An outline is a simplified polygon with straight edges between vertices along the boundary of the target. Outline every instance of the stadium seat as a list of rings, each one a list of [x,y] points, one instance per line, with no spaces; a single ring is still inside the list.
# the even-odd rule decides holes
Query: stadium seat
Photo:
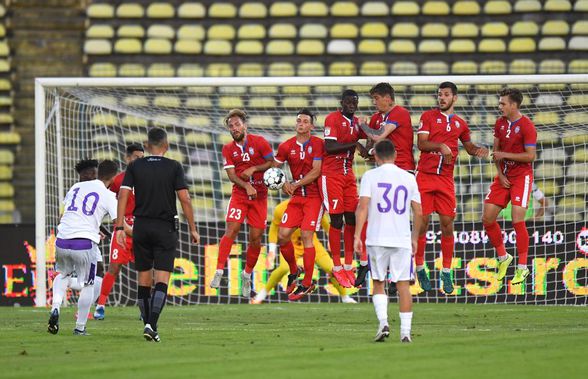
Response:
[[[362,63],[360,67],[359,74],[363,76],[384,76],[388,75],[388,68],[386,63],[382,61],[368,61]]]
[[[416,63],[412,62],[406,62],[398,61],[400,62],[396,62],[392,63],[390,70],[392,75],[417,75],[418,73],[418,67]]]
[[[116,41],[114,47],[114,52],[121,54],[138,54],[142,52],[142,45],[141,40],[134,38],[121,38]]]
[[[117,70],[115,65],[111,63],[96,63],[89,66],[88,72],[89,76],[94,77],[117,77]]]
[[[117,30],[117,36],[123,38],[143,38],[145,35],[145,31],[143,27],[143,26],[135,24],[122,24]]]
[[[209,55],[230,55],[232,52],[232,46],[230,42],[225,40],[210,40],[210,39],[205,42],[204,49],[204,54]]]
[[[588,0],[576,0],[576,1],[574,5],[574,11],[577,12],[588,12]]]
[[[476,51],[476,46],[474,41],[469,39],[452,39],[449,44],[448,49],[449,53],[472,53]]]
[[[212,63],[207,66],[205,70],[205,77],[229,77],[233,76],[233,68],[231,64],[225,63]]]
[[[451,29],[451,36],[455,38],[463,37],[467,38],[468,37],[477,37],[479,33],[479,29],[476,23],[461,23],[461,22],[453,25]]]
[[[316,39],[309,39],[307,40],[300,40],[297,45],[296,50],[296,54],[301,55],[321,55],[325,53],[325,47],[323,41]]]
[[[478,66],[476,62],[472,61],[459,61],[453,63],[451,69],[451,74],[466,75],[473,75],[478,73]]]
[[[566,181],[566,183],[563,187],[564,195],[567,196],[576,196],[574,195],[586,196],[588,193],[588,184],[584,181]],[[559,192],[560,186],[555,186],[557,190],[557,195]]]
[[[588,49],[588,37],[582,36],[573,36],[569,41],[568,45],[568,49],[570,50],[583,51],[587,51]]]
[[[497,15],[506,14],[512,14],[512,7],[509,1],[505,0],[490,0],[485,3],[484,8],[484,13],[487,14]]]
[[[357,17],[359,14],[359,9],[358,5],[354,2],[350,1],[335,1],[331,7],[330,12],[331,16],[340,17]]]
[[[244,40],[245,39],[262,39],[266,37],[266,32],[265,27],[261,24],[244,24],[239,27],[237,34],[238,39]]]
[[[268,68],[268,75],[271,76],[295,76],[295,71],[294,66],[292,63],[286,62],[275,62],[270,64]]]
[[[128,128],[139,128],[148,126],[148,120],[144,118],[131,115],[127,115],[121,118],[121,125]],[[147,106],[149,102],[146,97],[140,97],[142,101],[139,105],[139,101],[125,101],[124,103],[125,105],[139,106]],[[114,136],[116,140],[118,137],[112,134],[102,136],[103,143],[110,142],[110,138]],[[137,141],[142,141],[146,136],[137,134],[136,137]],[[127,140],[133,139],[131,136]]]
[[[586,20],[578,20],[573,24],[571,33],[574,35],[588,35],[588,21]]]
[[[573,94],[568,97],[566,102],[569,106],[578,107],[588,107],[588,95],[584,94]]]
[[[569,0],[547,0],[544,5],[544,9],[542,9],[546,12],[569,12],[572,10],[572,6]]]
[[[453,6],[452,12],[454,15],[465,16],[471,16],[480,14],[480,7],[477,1],[456,1]]]
[[[178,39],[174,45],[174,52],[181,54],[187,54],[198,55],[202,53],[202,44],[200,41],[196,40]]]
[[[587,163],[576,163],[569,165],[569,166],[567,170],[567,177],[572,178],[588,178],[588,168],[586,164]]]
[[[327,5],[323,2],[315,1],[306,1],[301,4],[299,11],[302,17],[328,17],[328,9]]]
[[[138,3],[122,3],[117,7],[116,14],[116,18],[140,18],[144,17],[144,9],[142,5]]]
[[[573,73],[575,74],[584,73],[584,74],[588,72],[588,59],[574,59],[569,62],[568,67],[568,73]]]
[[[450,14],[450,8],[447,2],[443,1],[429,0],[424,3],[422,7],[421,11],[423,15],[432,16],[445,16]]]
[[[419,4],[415,1],[395,1],[392,6],[391,11],[392,15],[399,16],[414,16],[419,14],[420,12]]]
[[[325,25],[318,23],[308,23],[301,26],[299,32],[299,38],[320,38],[322,39],[327,37],[328,31]]]
[[[479,65],[481,75],[482,74],[505,74],[507,70],[506,64],[504,61],[494,60],[489,60],[481,63],[480,67]]]
[[[163,24],[152,24],[147,30],[147,37],[154,38],[160,38],[171,39],[175,38],[175,30],[171,26]]]
[[[565,64],[562,60],[556,59],[547,59],[540,62],[539,67],[538,74],[560,74],[565,73]]]
[[[537,125],[555,125],[559,123],[560,119],[559,114],[556,112],[547,111],[543,112],[536,112],[532,118],[534,124]]]
[[[114,8],[112,5],[103,3],[98,3],[96,4],[90,4],[87,9],[86,13],[89,18],[94,18],[103,19],[114,18]]]
[[[213,39],[222,40],[232,40],[235,38],[236,34],[235,28],[229,24],[215,24],[208,29],[207,34],[209,40]]]
[[[575,162],[588,162],[588,149],[582,148],[576,148],[571,159]]]
[[[11,68],[11,64],[9,59],[0,59],[0,72],[5,73],[6,73],[10,72]]]
[[[268,11],[265,4],[261,2],[246,2],[242,4],[239,10],[239,17],[247,19],[254,18],[266,18]]]
[[[357,75],[357,70],[355,64],[352,62],[334,62],[329,65],[329,76],[352,76]]]
[[[422,26],[420,33],[422,37],[435,37],[440,38],[449,36],[449,29],[447,25],[443,23],[427,23]]]
[[[540,12],[542,8],[541,3],[539,0],[517,0],[514,6],[514,11],[518,13],[527,13]]]
[[[492,38],[486,38],[488,39],[483,39],[479,42],[478,47],[478,51],[484,53],[501,53],[506,51],[506,47],[505,43],[502,39]]]
[[[564,131],[564,133],[562,137],[562,141],[564,145],[584,145],[588,144],[588,134],[581,130],[575,130],[571,129],[573,130],[568,130]],[[583,112],[586,117],[587,113]]]
[[[8,131],[6,132],[0,132],[0,145],[16,145],[20,144],[21,140],[21,137],[19,133],[14,131]]]
[[[569,34],[570,29],[569,25],[566,21],[562,20],[547,20],[543,25],[540,32],[544,35],[555,35],[560,36]]]
[[[234,4],[226,2],[218,2],[220,3],[213,2],[208,9],[208,16],[211,18],[225,18],[234,19],[237,15],[237,10]]]
[[[198,64],[183,63],[178,67],[177,72],[177,76],[182,77],[200,77],[204,76],[204,70],[202,66]]]
[[[292,24],[286,23],[276,23],[271,26],[268,33],[269,37],[274,39],[281,38],[295,38],[297,35],[297,31],[296,27]]]
[[[105,24],[96,24],[90,26],[86,31],[86,38],[102,38],[106,39],[113,38],[115,34],[114,29],[111,25]],[[4,30],[1,24],[0,27]],[[5,37],[2,34],[0,37]]]
[[[108,113],[97,113],[92,116],[91,122],[93,125],[102,126],[114,126],[118,124],[118,119],[115,115]],[[0,160],[0,164],[5,163]]]
[[[264,48],[262,42],[255,40],[242,40],[237,42],[235,46],[235,53],[239,55],[262,55]]]
[[[370,17],[375,16],[388,16],[390,13],[390,9],[386,3],[382,1],[368,1],[363,3],[360,12],[362,16]]]
[[[445,75],[449,73],[449,67],[447,63],[443,61],[427,61],[421,65],[421,71],[420,69],[421,74],[426,75]]]
[[[397,39],[391,41],[388,46],[388,51],[392,53],[399,53],[410,54],[416,52],[416,47],[415,43],[411,40],[405,39]]]
[[[219,106],[224,109],[244,108],[243,107],[243,100],[241,97],[232,95],[234,96],[220,96],[219,99]]]
[[[144,107],[149,106],[150,102],[148,98],[144,96],[136,95],[133,95],[129,96],[125,96],[122,101],[123,104],[127,106],[134,107]],[[146,120],[132,116],[125,116],[122,120],[126,120],[131,117],[134,119],[142,120]],[[139,121],[135,122],[130,125],[139,125]],[[129,124],[125,124],[126,127]]]
[[[313,105],[314,107],[319,109],[323,109],[330,110],[335,109],[340,106],[340,99],[334,96],[330,97],[324,96],[322,96],[315,99],[314,98]]]
[[[435,97],[430,95],[414,95],[410,98],[409,105],[412,107],[435,107],[437,102]]]
[[[512,61],[509,66],[509,73],[515,75],[531,74],[535,74],[537,69],[536,64],[533,60],[527,59],[518,59]]]
[[[144,50],[143,48],[145,54],[155,54],[164,55],[172,53],[172,46],[171,42],[167,39],[157,38],[150,38],[145,41],[144,46]]]
[[[553,131],[547,130],[541,130],[537,132],[537,142],[541,144],[542,145],[546,145],[550,144],[554,145],[559,143],[560,139],[560,137],[558,133]]]
[[[539,46],[538,46],[540,51],[561,51],[566,49],[566,43],[564,39],[560,37],[543,37],[539,42]]]
[[[530,38],[523,37],[521,38],[514,38],[509,41],[508,47],[508,51],[512,53],[525,53],[534,52],[537,47],[534,39]],[[541,49],[541,43],[540,45],[540,51]]]
[[[307,97],[297,96],[288,96],[290,97],[283,98],[281,101],[282,106],[285,108],[289,108],[298,109],[308,107],[308,101]]]
[[[262,64],[258,63],[241,63],[237,68],[236,75],[240,77],[262,77],[264,73],[264,68]]]
[[[298,10],[295,2],[283,1],[272,2],[269,11],[271,17],[293,17],[297,16]]]
[[[411,38],[415,38],[419,36],[419,32],[420,30],[417,24],[413,23],[401,22],[402,23],[397,23],[392,26],[391,33],[391,37]]]
[[[337,39],[335,40],[330,40],[327,46],[327,53],[336,55],[347,54],[355,54],[355,45],[353,41],[349,39]]]
[[[389,32],[389,28],[387,24],[383,22],[369,22],[362,25],[360,31],[360,35],[364,38],[384,38],[388,37]]]
[[[0,203],[0,211],[5,212],[11,212],[15,210],[16,208],[13,200],[11,199],[9,200],[1,200]],[[4,220],[4,218],[11,219],[11,217],[5,217],[7,216],[3,214],[2,216]]]
[[[210,98],[206,97],[188,97],[185,102],[185,107],[192,109],[209,109],[213,108],[212,102]]]
[[[565,196],[560,199],[557,204],[558,211],[565,211],[566,213],[571,212],[585,212],[586,208],[586,203],[583,196]]]
[[[175,77],[175,69],[171,64],[167,63],[152,63],[147,69],[147,77]]]
[[[443,40],[439,39],[431,39],[427,40],[421,40],[419,43],[418,48],[418,52],[421,53],[444,53],[446,50],[445,44],[444,44]]]
[[[189,132],[185,135],[184,139],[185,143],[191,145],[202,145],[207,146],[212,144],[212,138],[211,134],[202,132]],[[186,125],[204,128],[208,127],[210,124],[210,119],[205,116],[190,116],[183,121]]]
[[[86,40],[84,43],[84,53],[90,55],[110,55],[112,52],[112,47],[110,41],[105,39],[94,39],[90,40]],[[0,43],[0,56],[7,56],[10,54],[7,43]]]
[[[118,75],[122,77],[142,77],[146,75],[146,71],[144,66],[142,64],[132,63],[124,63],[119,66],[118,73]]]
[[[175,17],[175,9],[171,4],[163,2],[155,2],[148,5],[146,13],[148,18],[157,19],[167,19]]]
[[[504,22],[488,22],[483,25],[481,29],[481,35],[485,37],[503,37],[508,35],[509,31],[508,25]]]
[[[176,96],[166,95],[157,95],[153,100],[153,105],[157,107],[168,108],[176,108],[180,107],[181,103],[181,102],[180,98]]]
[[[566,150],[562,147],[554,147],[552,148],[546,147],[540,150],[540,157],[541,161],[546,162],[562,162],[566,160]]]
[[[574,125],[584,125],[588,124],[588,112],[567,112],[564,118],[564,122],[567,124]]]
[[[516,21],[511,27],[510,31],[512,36],[536,36],[539,32],[539,27],[537,23],[533,21]]]
[[[249,105],[248,103],[249,108],[263,108],[272,109],[276,107],[277,107],[277,103],[276,98],[272,97],[265,96],[263,97],[256,97],[258,96],[250,98],[249,103]]]
[[[361,40],[358,46],[358,52],[361,54],[385,54],[386,48],[384,41],[377,39],[365,39]]]
[[[200,19],[205,18],[206,14],[206,9],[204,5],[200,3],[196,2],[185,2],[180,5],[177,9],[177,17],[184,19]]]

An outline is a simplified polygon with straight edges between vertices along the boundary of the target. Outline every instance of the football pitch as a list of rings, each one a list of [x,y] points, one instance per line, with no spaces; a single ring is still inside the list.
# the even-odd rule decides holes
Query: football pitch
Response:
[[[161,343],[147,342],[142,338],[142,327],[136,307],[108,307],[105,321],[89,320],[87,328],[91,336],[73,336],[75,306],[62,309],[59,335],[51,335],[46,330],[49,312],[45,309],[0,307],[0,356],[1,378],[293,378],[465,378],[585,378],[588,371],[586,352],[588,344],[588,309],[584,307],[446,304],[414,304],[413,344],[399,343],[399,322],[396,303],[389,306],[390,338],[384,343],[371,342],[378,327],[372,304],[285,304],[166,306],[160,320]]]

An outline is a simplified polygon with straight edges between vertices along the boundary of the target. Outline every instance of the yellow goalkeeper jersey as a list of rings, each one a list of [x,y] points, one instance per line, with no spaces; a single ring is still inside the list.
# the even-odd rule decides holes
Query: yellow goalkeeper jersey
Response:
[[[283,201],[277,205],[273,213],[272,221],[270,225],[268,239],[268,243],[277,243],[278,239],[278,230],[281,223],[282,218],[285,211],[289,202],[289,198],[288,200]],[[301,239],[300,233],[300,229],[298,229],[292,234],[291,239],[295,249],[304,249]],[[325,213],[321,221],[321,226],[325,233],[328,233],[330,226],[326,213]],[[313,242],[314,246],[315,245],[320,242],[315,232]]]

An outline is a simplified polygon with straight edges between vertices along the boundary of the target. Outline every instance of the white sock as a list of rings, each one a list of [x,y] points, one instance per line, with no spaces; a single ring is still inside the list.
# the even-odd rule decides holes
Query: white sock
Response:
[[[498,259],[500,262],[505,261],[508,257],[508,255],[502,255],[504,256],[499,256]]]
[[[517,267],[519,269],[523,269],[521,270],[527,269],[527,265],[518,264]]]
[[[361,261],[360,259],[360,265],[362,266],[366,266],[368,265],[368,261],[367,260],[365,261]]]
[[[94,285],[93,300],[92,302],[93,304],[97,301],[101,291],[101,287],[103,279],[102,277],[96,276],[95,279]]]
[[[243,277],[250,279],[251,277],[251,273],[247,273],[246,271],[243,271]]]
[[[224,270],[218,269],[217,268],[216,273],[217,273],[222,275],[223,271]]]
[[[337,272],[343,269],[343,267],[341,266],[334,266],[332,270],[332,271]]]
[[[400,322],[400,332],[401,338],[405,336],[406,336],[410,337],[413,312],[399,312]]]
[[[265,300],[267,296],[267,292],[265,288],[263,288],[256,294],[255,299],[255,300],[259,301],[263,301]]]
[[[353,266],[351,265],[345,264],[344,267],[344,269],[348,271],[351,270],[352,270]]]
[[[55,308],[59,311],[66,293],[68,286],[69,280],[60,273],[54,278],[52,292],[53,292],[52,299],[52,312]]]
[[[381,327],[388,325],[387,306],[388,308],[388,298],[386,294],[375,294],[372,298],[377,318],[378,318]]]
[[[85,286],[81,291],[78,300],[78,314],[76,324],[76,329],[80,330],[84,330],[87,320],[89,311],[93,301],[93,294],[94,290],[93,285]]]
[[[424,270],[425,266],[423,265],[416,265],[416,271],[419,271]]]
[[[451,269],[447,268],[443,268],[442,271],[442,272],[449,273],[451,272]]]

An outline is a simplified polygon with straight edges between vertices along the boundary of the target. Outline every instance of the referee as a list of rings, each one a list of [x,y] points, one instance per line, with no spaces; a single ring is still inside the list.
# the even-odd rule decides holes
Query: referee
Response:
[[[176,194],[181,204],[184,215],[188,222],[192,243],[199,243],[200,237],[195,226],[192,206],[182,166],[179,162],[163,157],[169,148],[166,132],[160,128],[149,129],[146,149],[152,155],[132,161],[127,168],[119,193],[118,204],[118,215],[116,223],[116,236],[118,243],[124,246],[125,233],[123,229],[124,215],[129,194],[134,190],[135,198],[133,241],[135,256],[135,266],[138,273],[138,303],[145,326],[143,335],[147,341],[159,342],[160,338],[157,332],[157,322],[163,307],[165,305],[170,274],[173,270],[178,236]],[[152,294],[151,284],[156,283]]]

